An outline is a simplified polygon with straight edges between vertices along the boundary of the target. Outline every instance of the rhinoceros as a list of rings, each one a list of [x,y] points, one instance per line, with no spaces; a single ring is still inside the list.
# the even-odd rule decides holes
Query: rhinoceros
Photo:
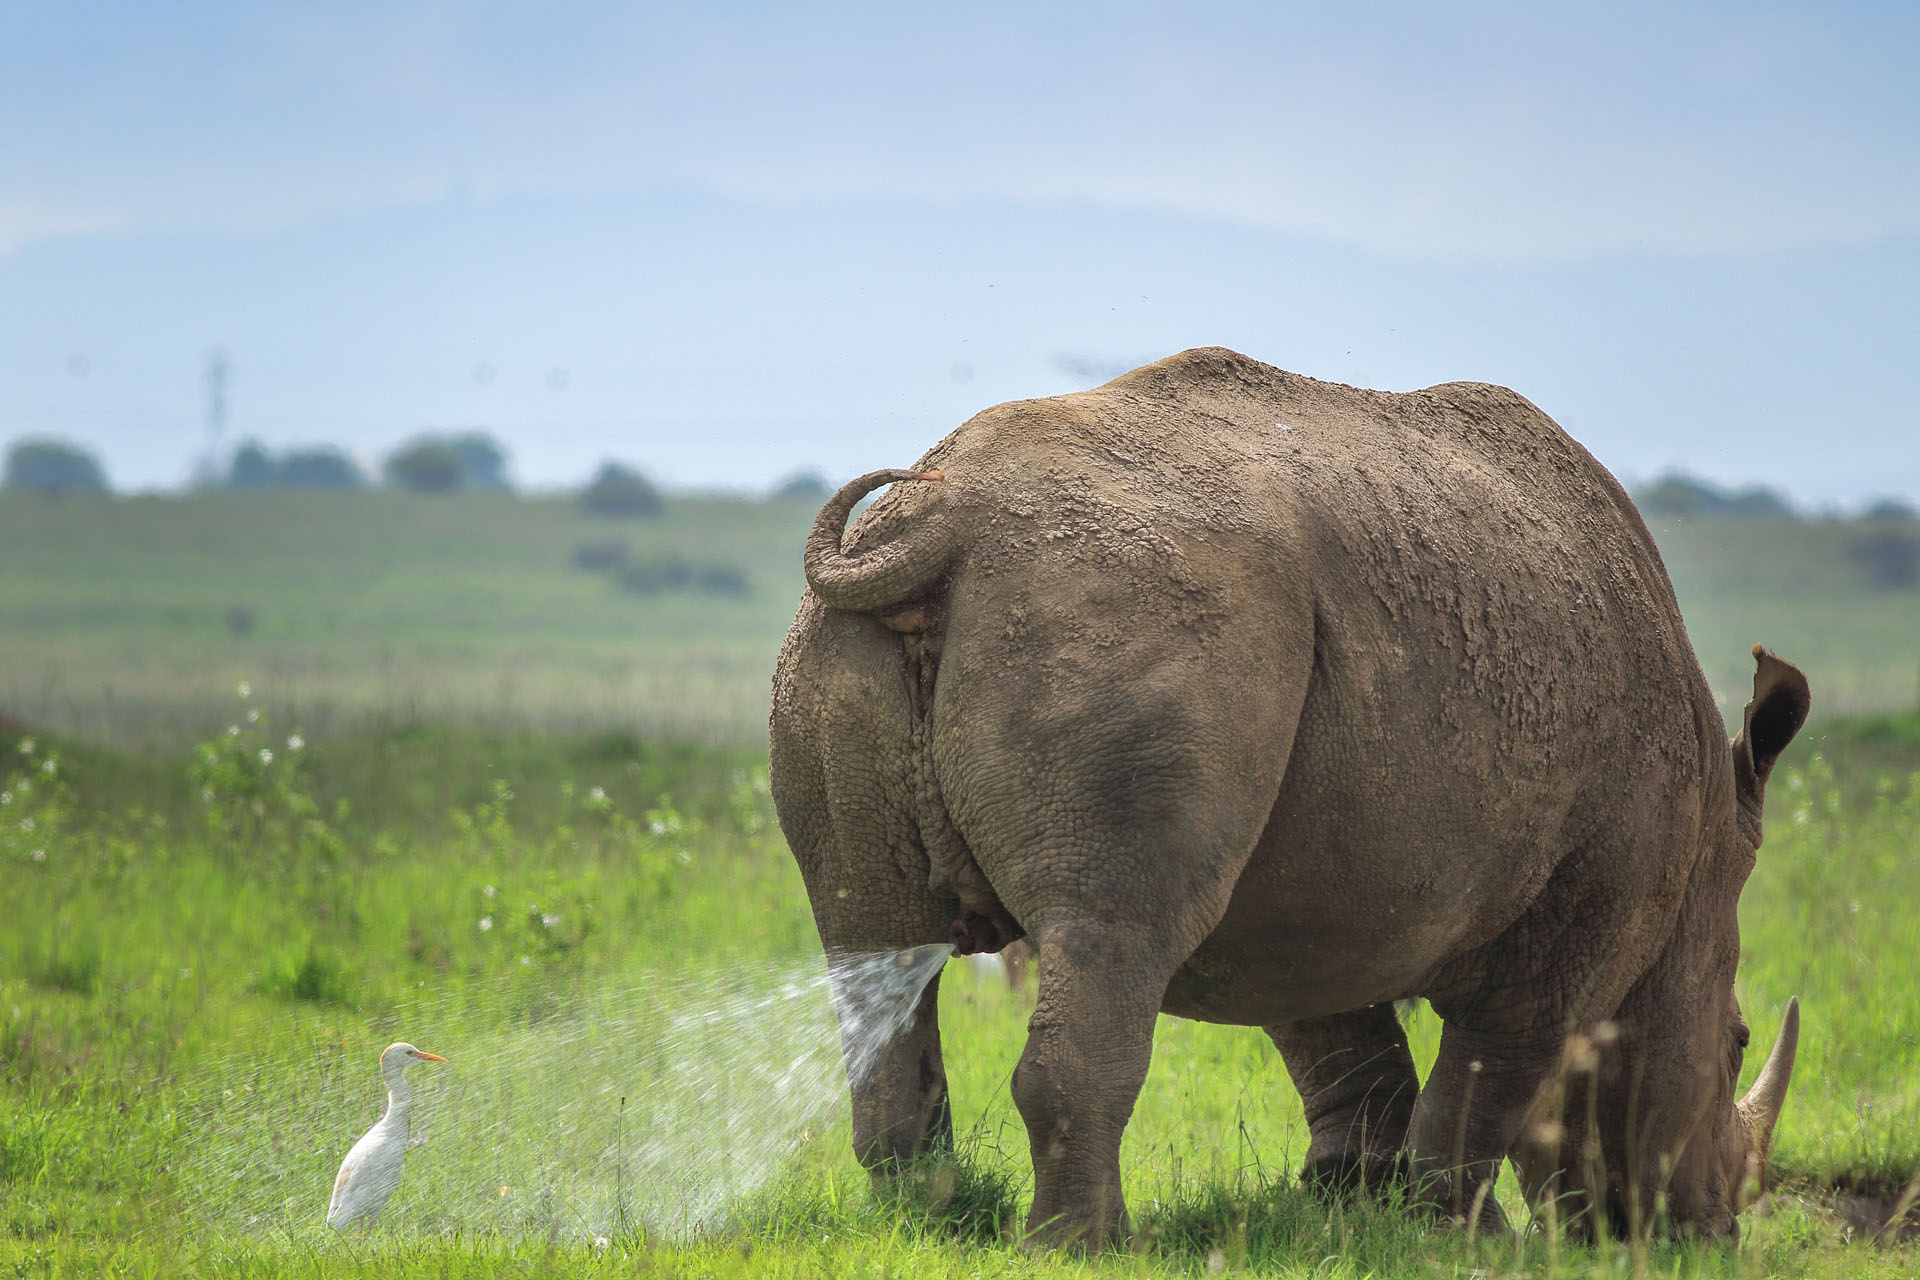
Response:
[[[777,665],[770,730],[773,796],[829,958],[951,940],[963,951],[994,950],[1026,934],[1040,950],[1037,1003],[1011,1087],[1034,1153],[1033,1232],[1096,1245],[1128,1231],[1118,1156],[1161,1013],[1267,1030],[1301,1093],[1310,1130],[1307,1174],[1333,1184],[1396,1169],[1424,1211],[1485,1226],[1499,1220],[1487,1189],[1509,1155],[1530,1197],[1581,1223],[1728,1236],[1761,1174],[1798,1039],[1793,1007],[1758,1084],[1734,1099],[1748,1033],[1734,994],[1738,896],[1756,859],[1766,778],[1810,708],[1805,677],[1757,645],[1753,696],[1730,745],[1652,539],[1621,486],[1550,418],[1510,389],[1457,382],[1399,395],[1324,383],[1214,347],[1159,360],[1090,391],[995,406],[973,417],[908,469],[863,475],[826,502],[803,551],[808,585]],[[851,1083],[855,1154],[880,1178],[952,1140],[934,981],[905,1033]],[[1436,1062],[1420,1085],[1394,1002],[1424,996],[1444,1022]],[[846,532],[858,500],[899,482]]]

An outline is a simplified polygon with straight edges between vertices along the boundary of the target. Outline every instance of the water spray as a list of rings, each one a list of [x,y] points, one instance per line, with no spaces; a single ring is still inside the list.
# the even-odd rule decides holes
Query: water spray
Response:
[[[550,1240],[650,1234],[671,1239],[722,1230],[734,1222],[742,1201],[792,1167],[814,1135],[846,1115],[849,1082],[873,1070],[892,1041],[911,1024],[922,993],[953,951],[942,943],[896,951],[836,955],[781,967],[754,962],[653,976],[619,989],[554,991],[532,1000],[514,983],[417,1003],[382,1019],[431,1038],[455,1063],[416,1085],[418,1119],[404,1183],[379,1219],[378,1231],[401,1236],[493,1234]],[[194,1089],[193,1139],[174,1168],[185,1211],[209,1234],[255,1237],[265,1229],[319,1242],[334,1169],[348,1145],[373,1118],[359,1072],[339,1069],[364,1057],[365,1040],[315,1025],[306,1055],[269,1065],[239,1057],[217,1064]]]

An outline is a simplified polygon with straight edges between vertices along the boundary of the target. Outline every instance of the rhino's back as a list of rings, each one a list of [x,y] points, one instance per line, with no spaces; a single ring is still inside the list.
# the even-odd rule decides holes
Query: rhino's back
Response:
[[[1636,852],[1604,874],[1660,900],[1688,871],[1674,864],[1673,828],[1697,826],[1719,726],[1657,553],[1625,494],[1601,466],[1532,404],[1507,389],[1461,382],[1398,395],[1317,382],[1220,349],[1198,349],[1152,364],[1087,393],[998,406],[976,416],[921,461],[948,474],[951,494],[897,493],[879,503],[859,536],[884,538],[891,521],[925,518],[924,502],[949,501],[972,521],[950,577],[953,677],[1003,680],[1006,657],[1126,678],[1126,651],[1164,619],[1203,631],[1209,617],[1311,613],[1311,640],[1285,660],[1312,669],[1273,818],[1220,927],[1169,992],[1179,1011],[1243,1022],[1309,1015],[1419,989],[1448,963],[1499,935],[1543,892],[1568,854],[1608,838],[1607,822],[1646,834]],[[1269,658],[1241,628],[1230,643],[1195,643],[1193,661],[1259,670]],[[1099,657],[1080,664],[1055,659],[1077,646]]]
[[[1199,348],[1150,364],[1089,392],[996,406],[972,418],[917,464],[944,470],[970,521],[953,580],[1040,577],[1069,596],[1090,569],[1138,578],[1142,597],[1228,547],[1245,572],[1235,591],[1311,593],[1316,612],[1357,659],[1423,645],[1431,661],[1446,653],[1525,732],[1534,671],[1585,669],[1601,681],[1633,669],[1691,681],[1696,672],[1659,554],[1625,494],[1605,469],[1534,405],[1509,389],[1455,382],[1408,394],[1370,391],[1291,374],[1221,348]],[[856,544],[887,539],[895,522],[922,519],[941,496],[922,486],[887,495],[855,532]]]
[[[1174,531],[1194,528],[1259,534],[1314,525],[1344,541],[1384,536],[1388,559],[1432,559],[1398,550],[1405,536],[1476,543],[1475,560],[1502,539],[1511,569],[1532,557],[1561,561],[1595,540],[1638,563],[1636,575],[1671,600],[1650,541],[1621,489],[1596,461],[1530,402],[1505,387],[1452,382],[1409,394],[1367,390],[1291,374],[1222,348],[1199,348],[1147,365],[1090,391],[997,405],[976,415],[924,456],[917,466],[944,470],[978,516],[1033,520],[1055,537],[1093,535],[1130,519]],[[909,489],[887,494],[855,531],[856,543],[884,540],[891,519],[917,519],[938,494]]]

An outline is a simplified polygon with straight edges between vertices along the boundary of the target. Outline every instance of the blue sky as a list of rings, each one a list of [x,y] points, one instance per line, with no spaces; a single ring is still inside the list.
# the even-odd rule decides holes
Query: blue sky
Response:
[[[483,427],[506,440],[523,483],[577,484],[602,457],[622,457],[678,485],[754,487],[805,464],[839,475],[904,462],[989,402],[1074,389],[1183,347],[1219,342],[1302,373],[1400,390],[1458,378],[1504,382],[1527,394],[1629,480],[1679,466],[1727,483],[1769,482],[1817,505],[1920,492],[1920,418],[1910,388],[1920,353],[1920,12],[1907,5],[915,5],[31,4],[0,0],[0,438],[53,433],[89,444],[127,488],[179,485],[206,442],[202,370],[216,347],[232,364],[229,439],[339,443],[369,459],[422,428]]]

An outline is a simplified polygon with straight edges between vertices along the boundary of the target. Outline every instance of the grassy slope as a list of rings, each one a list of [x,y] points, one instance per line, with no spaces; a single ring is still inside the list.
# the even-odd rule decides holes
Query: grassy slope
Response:
[[[811,511],[728,501],[682,501],[658,522],[595,522],[556,500],[215,496],[106,504],[0,501],[0,710],[81,732],[66,752],[67,816],[15,796],[0,824],[0,1269],[322,1275],[588,1270],[582,1223],[498,1194],[540,1141],[538,1119],[593,1081],[600,1129],[574,1124],[566,1163],[606,1174],[607,1089],[625,1086],[631,1045],[672,1042],[631,998],[700,1006],[700,982],[746,984],[790,973],[816,946],[795,878],[754,785],[767,669],[799,588],[795,547]],[[1920,1008],[1910,720],[1814,725],[1808,739],[1840,764],[1840,778],[1805,755],[1774,786],[1771,833],[1744,905],[1742,994],[1759,1039],[1789,993],[1806,1002],[1806,1045],[1778,1165],[1790,1180],[1771,1217],[1749,1220],[1749,1248],[1650,1259],[1518,1252],[1408,1230],[1396,1217],[1302,1201],[1281,1176],[1304,1147],[1296,1100],[1259,1034],[1166,1020],[1125,1154],[1145,1257],[1077,1263],[957,1239],[952,1223],[872,1203],[846,1151],[844,1130],[821,1131],[802,1147],[786,1183],[761,1190],[746,1220],[685,1247],[615,1235],[605,1265],[671,1274],[1069,1274],[1141,1267],[1201,1271],[1215,1252],[1224,1266],[1327,1275],[1639,1269],[1683,1274],[1911,1274],[1910,1249],[1880,1255],[1838,1242],[1820,1189],[1837,1176],[1880,1186],[1920,1154]],[[1803,661],[1823,709],[1910,707],[1920,595],[1863,589],[1821,526],[1698,524],[1657,531],[1710,676],[1736,713],[1755,639]],[[391,1232],[342,1245],[311,1229],[333,1162],[369,1117],[369,1052],[395,1034],[461,1059],[441,1083],[421,1082],[424,1112],[460,1097],[491,1118],[429,1145],[411,1167]],[[1019,1195],[1025,1135],[1005,1095],[1025,1009],[992,982],[951,974],[942,1007],[961,1121],[972,1133],[969,1189],[1005,1213]],[[748,571],[747,599],[624,596],[568,566],[580,542],[612,537],[732,564]],[[250,678],[281,732],[297,723],[313,741],[303,755],[246,721],[231,688]],[[565,1031],[573,1066],[528,1075],[501,1063]],[[242,730],[192,779],[181,728]],[[581,725],[675,731],[746,747],[677,747]],[[961,1214],[960,1234],[994,1234],[992,1213]],[[226,628],[232,604],[255,609],[253,635]]]
[[[296,705],[311,726],[329,709],[643,727],[706,736],[747,737],[763,725],[767,671],[801,588],[797,548],[812,514],[810,504],[682,499],[660,520],[597,520],[563,500],[478,496],[442,499],[386,494],[225,494],[54,503],[6,494],[0,505],[0,708],[27,721],[135,741],[148,730],[205,729],[237,681],[248,678],[277,706]],[[743,569],[750,588],[744,597],[670,593],[642,598],[616,591],[606,576],[572,568],[576,547],[612,538],[636,554],[669,553]],[[230,635],[227,612],[236,605],[254,611],[253,634]]]
[[[1713,687],[1722,695],[1722,714],[1737,712],[1751,686],[1750,647],[1757,641],[1793,660],[1810,674],[1818,714],[1880,712],[1913,708],[1920,698],[1920,589],[1873,590],[1844,550],[1859,529],[1846,521],[1652,521],[1652,528],[1679,597],[1695,650]]]
[[[767,674],[801,588],[797,551],[813,504],[681,498],[658,520],[600,521],[557,498],[217,493],[193,497],[54,502],[0,494],[0,713],[123,743],[212,729],[232,685],[246,678],[276,707],[297,707],[308,726],[323,727],[373,715],[478,718],[566,727],[593,725],[752,740],[764,724]],[[1750,645],[1760,640],[1810,671],[1819,713],[1906,710],[1920,695],[1920,590],[1872,591],[1842,550],[1850,529],[1834,522],[1716,521],[1655,524],[1701,660],[1729,715],[1737,712],[1751,684]],[[637,556],[661,551],[742,568],[750,590],[740,599],[673,592],[643,598],[616,592],[606,577],[570,567],[576,547],[604,539],[624,540]],[[255,611],[253,635],[230,635],[226,612],[235,605]]]

